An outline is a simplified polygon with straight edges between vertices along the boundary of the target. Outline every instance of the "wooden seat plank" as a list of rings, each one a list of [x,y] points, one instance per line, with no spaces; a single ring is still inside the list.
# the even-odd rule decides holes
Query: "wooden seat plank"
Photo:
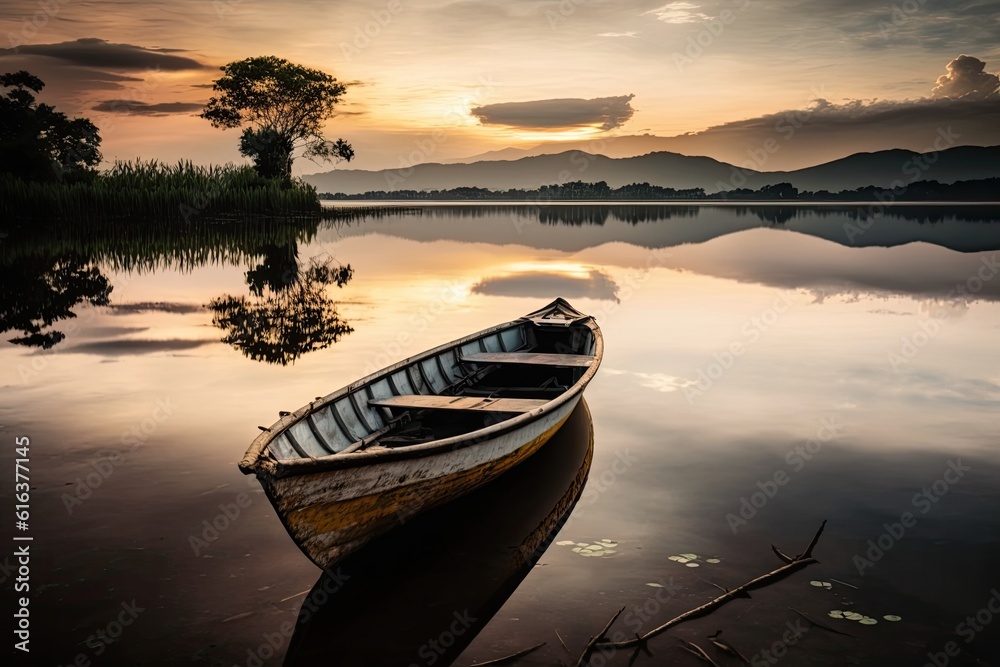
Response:
[[[466,362],[485,363],[538,365],[568,367],[588,367],[594,362],[594,357],[586,355],[544,353],[528,352],[501,352],[497,353],[480,353],[464,354],[461,359]]]
[[[537,399],[488,398],[465,396],[411,395],[402,395],[369,400],[369,405],[391,408],[404,409],[425,409],[521,413],[528,412],[546,404],[547,400]]]

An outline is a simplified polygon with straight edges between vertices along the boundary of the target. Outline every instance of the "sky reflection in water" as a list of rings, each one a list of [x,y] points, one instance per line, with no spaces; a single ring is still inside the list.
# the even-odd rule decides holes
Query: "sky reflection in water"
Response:
[[[169,636],[181,653],[239,663],[280,621],[292,619],[300,599],[281,600],[313,585],[317,571],[292,546],[267,503],[234,467],[260,424],[399,358],[532,310],[558,294],[598,317],[606,338],[605,364],[587,392],[596,442],[589,482],[568,524],[556,539],[586,544],[607,538],[618,543],[612,556],[584,558],[554,544],[458,661],[491,659],[546,640],[549,644],[523,664],[550,664],[565,656],[551,629],[555,627],[575,651],[624,603],[622,630],[642,630],[716,595],[709,581],[731,588],[778,565],[768,545],[798,554],[823,519],[830,520],[816,553],[822,564],[669,634],[700,642],[718,628],[749,657],[779,639],[793,607],[855,635],[853,639],[813,629],[791,650],[793,664],[916,664],[954,639],[963,649],[955,664],[1000,660],[995,632],[979,633],[967,644],[955,626],[985,605],[994,591],[1000,547],[997,434],[1000,381],[995,352],[1000,325],[999,226],[982,222],[983,212],[931,223],[887,216],[852,236],[853,212],[753,211],[738,207],[655,207],[656,211],[446,207],[321,228],[315,239],[297,245],[298,264],[327,255],[354,268],[350,283],[326,289],[339,317],[355,331],[284,366],[254,362],[224,343],[205,305],[224,294],[247,294],[246,265],[217,264],[129,273],[98,263],[113,285],[109,307],[78,306],[78,324],[50,353],[4,344],[3,422],[38,441],[39,526],[52,548],[80,550],[73,564],[47,554],[41,567],[54,589],[39,594],[39,606],[54,616],[67,615],[67,638],[46,648],[65,662],[124,597],[161,600],[111,652],[138,659]],[[125,434],[148,419],[159,400],[172,410],[86,502],[68,512],[62,495],[110,449],[123,450]],[[188,538],[244,489],[254,499],[245,516],[200,554],[193,554]],[[904,620],[863,626],[825,616],[832,609],[855,609],[877,619],[896,613]],[[682,587],[648,621],[641,605],[654,597],[658,580]],[[691,568],[667,558],[683,552],[722,561]],[[897,539],[882,535],[907,511],[917,520]],[[652,645],[659,659],[676,654],[675,641],[665,636]],[[855,586],[811,587],[808,581],[834,578]],[[240,621],[222,621],[248,611],[255,614]]]

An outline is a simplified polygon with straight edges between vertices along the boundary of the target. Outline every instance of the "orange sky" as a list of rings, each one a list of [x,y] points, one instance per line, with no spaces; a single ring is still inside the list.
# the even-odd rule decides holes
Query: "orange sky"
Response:
[[[995,17],[973,0],[954,2],[947,12],[923,6],[907,15],[857,0],[834,3],[767,0],[657,1],[564,0],[557,2],[482,0],[397,0],[358,2],[219,0],[212,2],[179,1],[62,3],[6,2],[0,12],[0,49],[2,71],[27,68],[49,84],[45,98],[68,110],[91,117],[101,128],[107,160],[139,157],[206,162],[238,161],[237,132],[215,130],[184,104],[204,103],[219,65],[247,56],[273,54],[327,71],[351,84],[340,115],[329,124],[329,137],[343,137],[356,147],[358,168],[391,168],[422,145],[426,162],[466,156],[507,147],[530,147],[544,141],[640,134],[672,136],[724,125],[700,151],[733,161],[722,145],[730,123],[808,107],[819,97],[835,105],[859,99],[864,109],[875,100],[915,101],[927,97],[948,63],[962,52],[977,56],[992,72],[1000,58]],[[123,99],[154,105],[182,103],[175,108],[153,106],[144,113],[94,110],[100,103]],[[992,143],[996,137],[971,128],[966,134],[967,143]],[[834,153],[836,145],[864,146],[860,136],[849,140],[823,136]],[[898,144],[917,144],[921,135],[906,132],[904,121]],[[300,160],[295,170],[307,173],[327,168]],[[562,100],[565,104],[544,106],[546,100]],[[427,143],[436,129],[442,139]]]

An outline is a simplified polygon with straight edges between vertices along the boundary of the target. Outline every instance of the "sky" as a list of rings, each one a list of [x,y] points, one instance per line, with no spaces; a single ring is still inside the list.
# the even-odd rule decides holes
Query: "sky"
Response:
[[[224,63],[253,56],[274,55],[328,72],[348,86],[337,115],[327,123],[326,137],[346,139],[356,150],[353,168],[378,169],[457,159],[509,148],[529,149],[543,143],[553,153],[561,146],[599,150],[621,137],[640,136],[625,152],[668,150],[738,163],[772,138],[783,142],[761,170],[800,168],[862,150],[930,148],[938,130],[953,126],[962,144],[999,145],[1000,2],[979,0],[904,0],[893,5],[860,0],[829,2],[810,0],[399,0],[349,1],[164,0],[143,2],[60,0],[7,0],[0,8],[0,71],[28,70],[47,83],[41,99],[66,112],[91,118],[102,132],[104,159],[190,159],[200,163],[240,162],[237,130],[220,131],[198,116]],[[301,174],[326,170],[331,166],[299,159],[294,169]]]

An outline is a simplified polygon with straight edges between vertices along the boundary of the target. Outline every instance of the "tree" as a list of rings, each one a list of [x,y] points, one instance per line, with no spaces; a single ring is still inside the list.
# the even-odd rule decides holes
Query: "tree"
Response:
[[[240,154],[253,159],[257,172],[268,178],[290,178],[294,150],[304,149],[303,157],[350,161],[354,155],[352,147],[342,139],[328,141],[322,135],[322,123],[335,115],[335,107],[346,90],[345,86],[326,73],[299,65],[274,56],[263,56],[232,62],[221,68],[224,74],[212,87],[216,95],[210,99],[201,115],[216,127],[223,129],[245,127],[240,142]]]
[[[112,285],[97,267],[81,257],[67,255],[60,257],[31,258],[0,267],[0,284],[7,286],[0,294],[0,334],[15,330],[23,332],[23,336],[7,339],[13,344],[49,349],[63,340],[66,335],[61,331],[47,328],[61,320],[77,317],[72,309],[85,301],[96,306],[108,306]]]
[[[293,257],[279,258],[277,252],[268,252],[264,264],[248,272],[246,277],[253,297],[226,295],[213,299],[206,305],[213,313],[213,324],[225,333],[222,341],[241,351],[247,358],[285,366],[311,351],[324,349],[354,331],[340,316],[326,288],[331,285],[344,286],[353,277],[353,269],[348,265],[334,265],[334,261],[311,261],[308,267],[300,272]],[[274,267],[266,266],[270,260],[278,260]]]
[[[90,120],[83,118],[71,119],[51,106],[37,103],[35,97],[46,85],[38,78],[25,71],[0,75],[0,87],[5,89],[0,97],[0,173],[10,173],[29,180],[56,180],[65,178],[78,179],[90,175],[102,159],[99,149],[101,139],[96,128]]]

